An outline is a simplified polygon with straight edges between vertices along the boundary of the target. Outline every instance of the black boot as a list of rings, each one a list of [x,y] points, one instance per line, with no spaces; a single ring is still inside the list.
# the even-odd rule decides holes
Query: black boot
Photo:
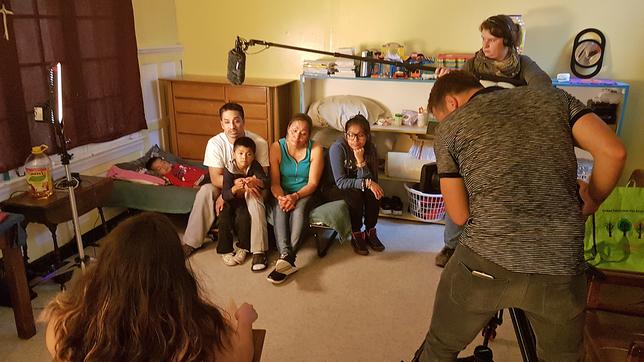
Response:
[[[351,243],[355,253],[359,254],[360,255],[368,255],[369,253],[366,242],[364,232],[358,231],[356,232],[352,232],[352,238]]]
[[[366,240],[369,246],[375,251],[376,251],[380,252],[385,250],[385,246],[382,244],[377,235],[375,226],[366,231],[365,232],[366,236]]]

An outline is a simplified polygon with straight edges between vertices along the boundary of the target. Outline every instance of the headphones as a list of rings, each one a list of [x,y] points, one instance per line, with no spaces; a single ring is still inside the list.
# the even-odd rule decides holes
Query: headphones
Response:
[[[493,28],[500,30],[502,34],[503,42],[504,46],[511,47],[515,47],[515,42],[513,34],[512,26],[515,26],[513,21],[508,17],[506,17],[510,20],[509,23],[505,20],[506,18],[505,16],[496,15],[488,18],[485,22],[489,23]]]

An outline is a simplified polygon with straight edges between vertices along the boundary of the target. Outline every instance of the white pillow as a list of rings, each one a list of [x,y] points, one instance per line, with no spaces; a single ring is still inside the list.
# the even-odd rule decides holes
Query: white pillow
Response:
[[[344,132],[344,126],[349,119],[358,114],[362,114],[372,125],[380,118],[391,116],[391,112],[383,105],[377,101],[369,98],[350,95],[338,95],[326,97],[315,102],[309,107],[308,114],[312,119],[315,126],[322,127],[331,127]]]

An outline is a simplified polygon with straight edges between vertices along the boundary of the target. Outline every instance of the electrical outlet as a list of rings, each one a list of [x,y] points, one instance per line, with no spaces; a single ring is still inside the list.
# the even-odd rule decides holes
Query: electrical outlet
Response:
[[[34,120],[37,121],[41,122],[44,121],[44,112],[43,107],[39,106],[35,106],[33,110],[34,114]]]

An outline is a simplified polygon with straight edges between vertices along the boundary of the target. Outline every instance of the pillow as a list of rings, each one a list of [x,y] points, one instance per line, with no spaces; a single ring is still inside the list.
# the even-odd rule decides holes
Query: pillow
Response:
[[[351,236],[351,226],[349,209],[344,200],[339,200],[322,204],[312,210],[309,215],[309,224],[328,226],[337,231],[341,242],[350,240]]]
[[[172,163],[178,163],[185,164],[186,162],[181,158],[163,150],[156,144],[152,147],[141,157],[132,161],[121,163],[115,165],[120,169],[146,173],[153,176],[159,177],[162,176],[153,171],[146,169],[146,164],[149,159],[153,157],[159,157]]]
[[[391,112],[383,105],[375,100],[364,97],[349,95],[338,95],[326,97],[315,102],[309,107],[308,114],[312,119],[315,126],[322,127],[331,127],[344,132],[344,126],[349,119],[358,114],[361,114],[367,118],[371,124],[375,123],[379,118],[384,118],[391,115]]]

